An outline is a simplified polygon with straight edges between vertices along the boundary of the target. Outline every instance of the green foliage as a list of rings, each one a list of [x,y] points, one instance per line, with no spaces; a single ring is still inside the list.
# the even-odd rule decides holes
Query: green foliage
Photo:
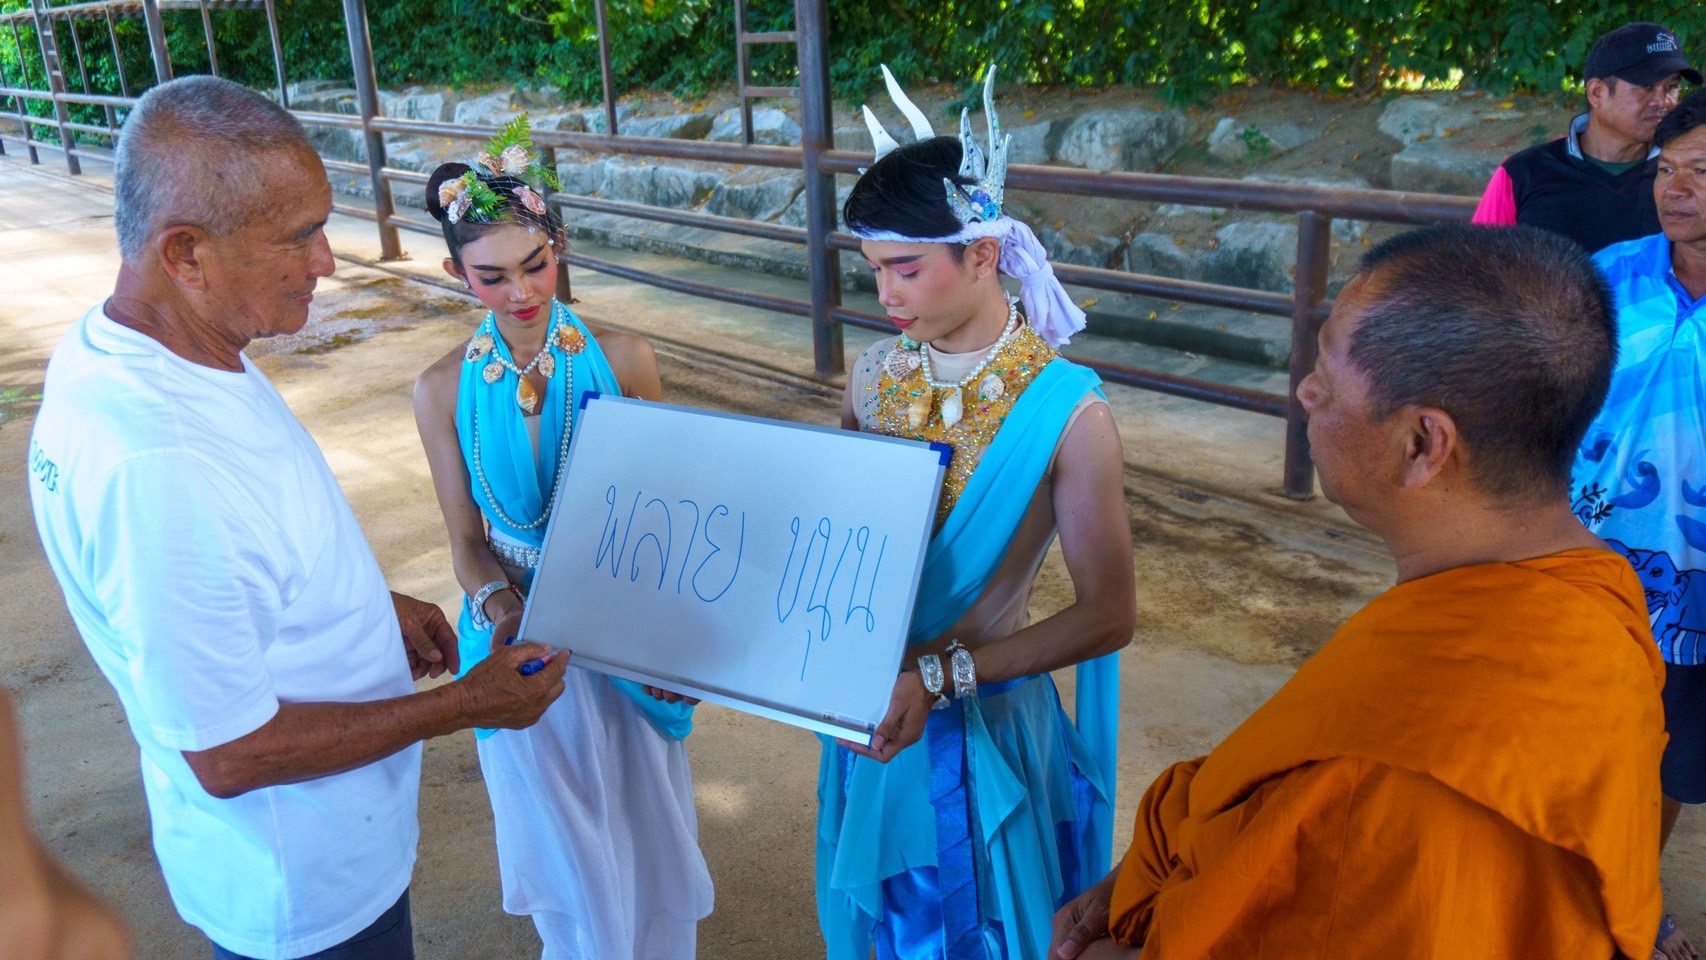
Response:
[[[1245,146],[1251,159],[1258,161],[1267,159],[1273,152],[1273,143],[1257,126],[1251,125],[1244,128],[1239,135]]]
[[[1386,89],[1459,84],[1497,91],[1563,92],[1575,88],[1589,45],[1604,31],[1634,19],[1664,21],[1694,50],[1706,50],[1706,4],[1665,0],[1644,4],[1486,3],[1475,0],[962,0],[926,4],[905,0],[830,0],[831,77],[836,96],[855,102],[881,94],[876,65],[887,62],[903,83],[946,82],[967,87],[985,64],[998,63],[1003,81],[1080,88],[1124,84],[1156,88],[1174,102],[1201,101],[1220,89],[1241,84],[1291,85],[1372,93]],[[603,97],[594,0],[369,0],[369,24],[380,85],[497,83],[558,90],[565,99],[589,101]],[[608,0],[613,80],[618,93],[643,86],[692,97],[735,80],[734,17],[729,0]],[[339,0],[277,0],[287,78],[350,81],[348,46]],[[258,10],[220,10],[210,13],[220,71],[262,90],[277,84],[264,17]],[[204,72],[210,65],[200,15],[191,9],[164,16],[175,72]],[[118,93],[118,76],[104,22],[77,26],[87,59],[91,90]],[[130,94],[154,82],[146,33],[139,18],[124,18],[117,29]],[[32,27],[20,29],[25,55],[20,61],[9,30],[0,30],[0,66],[9,81],[44,88]],[[750,47],[753,83],[785,86],[796,81],[794,49],[786,44]],[[758,31],[793,29],[794,9],[789,0],[752,0],[747,28]],[[61,24],[59,40],[77,88],[69,26]],[[100,108],[78,108],[78,120],[100,123]],[[0,0],[0,11],[28,8],[28,0]]]
[[[1636,19],[1664,21],[1697,51],[1706,40],[1706,7],[1696,2],[1570,4],[1486,3],[1475,0],[1136,0],[968,0],[922,8],[895,0],[839,0],[831,6],[837,94],[864,96],[877,91],[876,63],[887,62],[904,83],[931,79],[964,83],[983,63],[998,62],[1007,81],[1091,88],[1115,84],[1155,87],[1175,103],[1202,100],[1223,88],[1248,83],[1373,92],[1394,87],[1462,84],[1497,91],[1558,92],[1573,88],[1592,41],[1607,30]]]
[[[475,222],[489,222],[499,218],[503,200],[492,188],[483,182],[474,170],[469,170],[461,178],[471,202],[465,219]]]
[[[495,156],[500,155],[511,146],[517,146],[530,153],[534,147],[530,134],[530,122],[527,114],[523,113],[508,121],[486,147],[486,152]]]
[[[12,420],[19,419],[26,415],[40,403],[42,396],[38,390],[21,387],[0,387],[0,426]]]
[[[501,165],[502,154],[513,146],[519,148],[525,153],[534,158],[520,178],[535,190],[543,188],[560,192],[563,188],[555,170],[537,159],[537,152],[531,137],[529,116],[524,111],[506,123],[484,149],[484,154],[494,159],[493,163]],[[474,171],[470,171],[467,177],[474,177]]]

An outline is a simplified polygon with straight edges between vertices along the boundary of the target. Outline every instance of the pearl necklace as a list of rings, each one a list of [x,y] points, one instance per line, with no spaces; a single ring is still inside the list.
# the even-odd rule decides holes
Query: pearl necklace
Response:
[[[518,530],[533,530],[545,525],[550,517],[561,488],[569,451],[575,393],[573,360],[564,364],[565,373],[563,423],[552,490],[541,514],[530,522],[523,523],[511,518],[493,494],[483,469],[479,425],[479,406],[477,402],[472,407],[472,431],[471,450],[475,473],[487,503],[504,524]],[[550,353],[554,344],[552,334],[564,322],[559,305],[553,299],[553,323],[544,346],[534,360],[534,364],[539,364],[539,357]],[[516,370],[513,364],[505,362],[507,369]]]
[[[524,377],[532,373],[535,369],[540,368],[542,363],[547,367],[542,371],[547,378],[553,374],[554,361],[546,359],[551,355],[552,339],[558,319],[555,309],[555,301],[553,301],[553,319],[551,328],[547,330],[542,347],[527,365],[519,367],[512,361],[493,351],[493,361],[517,376]]]
[[[964,409],[963,389],[981,378],[977,389],[978,399],[988,402],[998,399],[1005,391],[1005,382],[993,374],[985,376],[985,372],[993,358],[1008,344],[1018,329],[1017,301],[1009,295],[1007,321],[1000,336],[985,352],[971,372],[959,380],[951,382],[935,380],[928,344],[920,345],[918,352],[921,372],[931,391],[920,397],[927,402],[940,392],[940,411],[943,422],[951,427],[963,419]],[[923,408],[915,413],[913,418],[922,421],[918,414],[928,417],[928,406],[918,405]]]
[[[1008,316],[1002,332],[996,341],[987,349],[977,365],[967,376],[956,382],[946,382],[935,380],[933,373],[929,345],[920,345],[920,361],[926,380],[933,389],[940,390],[962,388],[968,385],[982,373],[996,354],[1010,341],[1018,326],[1017,311],[1017,301],[1008,297]]]

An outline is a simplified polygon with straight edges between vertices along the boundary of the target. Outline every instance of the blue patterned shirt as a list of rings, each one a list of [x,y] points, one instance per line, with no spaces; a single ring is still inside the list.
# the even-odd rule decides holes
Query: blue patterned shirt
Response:
[[[1694,666],[1706,662],[1706,329],[1706,298],[1692,299],[1673,272],[1670,240],[1661,234],[1608,246],[1594,257],[1612,287],[1618,309],[1619,355],[1606,403],[1587,432],[1573,468],[1574,511],[1590,529],[1628,557],[1645,588],[1655,638],[1666,663]]]

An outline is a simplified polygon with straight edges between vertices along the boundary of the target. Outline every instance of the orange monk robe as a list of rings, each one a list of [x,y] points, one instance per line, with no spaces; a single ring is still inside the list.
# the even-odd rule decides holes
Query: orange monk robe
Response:
[[[1650,634],[1642,589],[1626,561],[1609,551],[1573,550],[1519,563],[1458,568],[1396,586],[1353,617],[1284,687],[1206,758],[1171,767],[1147,792],[1113,894],[1110,931],[1118,942],[1144,945],[1144,958],[1338,958],[1649,957],[1660,917],[1659,836],[1663,668]]]

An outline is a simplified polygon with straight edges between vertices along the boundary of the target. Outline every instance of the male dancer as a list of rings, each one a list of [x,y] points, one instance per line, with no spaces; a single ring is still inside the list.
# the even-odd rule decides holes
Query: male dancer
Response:
[[[1007,148],[991,103],[993,70],[984,83],[990,152],[977,148],[963,115],[960,138],[938,137],[884,68],[891,95],[912,124],[918,142],[900,147],[867,112],[878,156],[846,201],[845,216],[876,276],[881,301],[901,333],[866,350],[851,374],[842,416],[845,427],[946,443],[953,448],[905,657],[888,713],[869,748],[826,741],[821,768],[817,885],[820,920],[831,960],[914,958],[1040,959],[1048,948],[1052,911],[1105,874],[1110,853],[1117,697],[1116,651],[1128,643],[1136,620],[1130,534],[1123,493],[1123,456],[1116,426],[1093,373],[1056,355],[1054,348],[1083,326],[1083,316],[1057,282],[1031,229],[1001,213]],[[1029,624],[1028,601],[1036,572],[1057,533],[1076,594],[1075,603],[1041,622]],[[1066,718],[1048,671],[1078,663],[1075,724]],[[1024,310],[1002,291],[1002,272],[1020,281]]]

